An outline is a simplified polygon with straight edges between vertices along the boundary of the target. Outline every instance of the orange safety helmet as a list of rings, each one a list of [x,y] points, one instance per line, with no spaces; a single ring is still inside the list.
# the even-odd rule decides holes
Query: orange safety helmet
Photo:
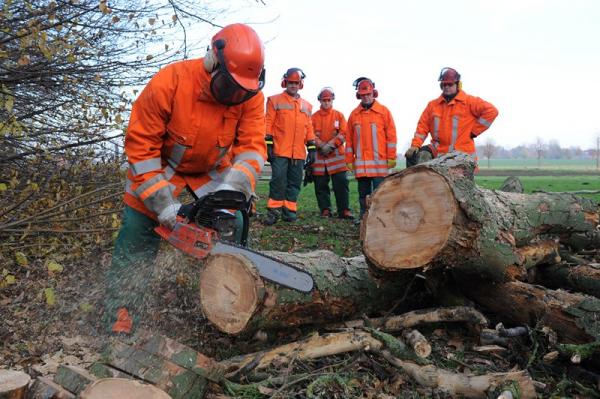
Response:
[[[462,87],[460,79],[461,79],[461,76],[455,69],[447,67],[441,68],[440,74],[438,80],[440,83],[440,87],[442,90],[444,84],[453,83],[457,83],[459,89]]]
[[[288,69],[284,74],[282,78],[281,85],[282,89],[287,87],[287,82],[299,82],[300,88],[301,90],[303,87],[303,81],[306,76],[303,71],[299,68],[294,67]]]
[[[378,98],[378,92],[375,88],[375,83],[371,79],[364,77],[358,77],[353,83],[353,85],[357,91],[356,94],[356,98],[359,99],[361,95],[372,93],[374,98]]]
[[[205,61],[206,69],[213,74],[211,82],[211,93],[216,100],[225,105],[236,105],[248,100],[255,95],[264,87],[265,79],[264,61],[265,55],[263,43],[254,30],[245,24],[236,23],[225,27],[211,38],[212,50],[208,52]]]
[[[335,98],[335,94],[332,88],[330,87],[323,87],[320,91],[317,97],[318,101],[325,100],[323,99],[328,99],[333,101]]]

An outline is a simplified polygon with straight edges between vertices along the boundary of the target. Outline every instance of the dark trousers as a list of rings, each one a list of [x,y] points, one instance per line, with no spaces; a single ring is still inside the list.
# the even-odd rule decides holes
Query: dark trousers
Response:
[[[335,197],[338,215],[341,215],[344,210],[349,208],[349,185],[346,171],[342,171],[331,175],[326,174],[322,176],[314,176],[315,193],[320,211],[327,209],[331,209],[330,191],[329,182],[331,179],[333,190]]]
[[[357,178],[360,210],[360,217],[362,217],[366,210],[366,199],[381,183],[384,179],[384,177],[360,177],[362,178]]]
[[[282,209],[284,219],[296,219],[296,205],[303,177],[304,160],[299,160],[283,157],[276,156],[271,163],[272,174],[269,186],[269,200],[282,203],[281,207],[268,204],[269,211],[279,212]]]

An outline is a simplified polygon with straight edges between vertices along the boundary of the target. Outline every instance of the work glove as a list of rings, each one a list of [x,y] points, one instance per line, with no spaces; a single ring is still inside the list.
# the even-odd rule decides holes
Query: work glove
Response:
[[[406,151],[405,156],[406,158],[410,158],[418,151],[419,147],[415,146],[412,146]]]
[[[307,149],[308,151],[306,160],[305,167],[309,167],[310,166],[315,162],[316,158],[316,147],[315,142],[311,140],[307,142]]]
[[[354,167],[353,163],[346,163],[347,168],[351,171],[355,170],[354,169]]]
[[[390,160],[391,159],[387,160],[387,165],[388,169],[392,169],[396,167],[396,159],[392,159]]]
[[[265,135],[265,140],[267,147],[267,161],[271,164],[274,159],[274,149],[273,138],[271,135],[267,135],[266,137]]]
[[[320,151],[323,155],[327,155],[332,152],[335,148],[332,144],[326,143],[320,149]]]
[[[177,218],[178,212],[181,206],[180,202],[173,202],[165,207],[157,216],[159,223],[164,226],[171,230],[172,230],[177,222]]]
[[[309,166],[310,167],[305,167],[304,172],[303,186],[307,186],[309,184],[314,182],[314,179],[313,168]]]

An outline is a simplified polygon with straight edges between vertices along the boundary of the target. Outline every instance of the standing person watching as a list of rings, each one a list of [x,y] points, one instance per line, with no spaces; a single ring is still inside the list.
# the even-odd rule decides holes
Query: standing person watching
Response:
[[[303,82],[305,75],[300,68],[289,68],[282,77],[281,86],[285,89],[282,93],[268,97],[266,108],[266,131],[265,140],[267,145],[268,159],[271,165],[272,173],[270,184],[269,198],[267,204],[267,215],[263,223],[268,226],[276,223],[280,218],[286,222],[295,222],[297,218],[297,200],[303,177],[304,161],[309,166],[314,163],[316,154],[315,137],[311,121],[312,105],[300,97],[298,91],[303,88]]]
[[[489,128],[499,113],[494,105],[478,97],[470,95],[462,90],[461,76],[454,68],[442,68],[438,80],[442,92],[440,96],[428,103],[420,118],[410,147],[406,152],[407,166],[416,163],[415,158],[418,152],[426,149],[435,157],[439,155],[456,151],[466,153],[473,156],[477,159],[474,139]],[[431,144],[426,148],[420,148],[429,133],[431,137]]]
[[[321,217],[332,217],[331,206],[329,180],[331,180],[335,197],[338,217],[344,219],[354,219],[349,207],[349,186],[347,176],[347,167],[345,161],[345,137],[347,129],[347,124],[343,114],[333,108],[333,101],[336,95],[331,87],[323,87],[317,97],[320,103],[320,109],[312,115],[313,128],[315,132],[317,151],[315,163],[312,167],[315,187],[315,193],[320,211]]]
[[[159,223],[172,229],[182,205],[177,198],[185,187],[194,197],[199,198],[209,193],[222,190],[239,191],[249,200],[253,193],[266,156],[264,137],[264,97],[261,91],[264,84],[264,45],[254,30],[245,24],[232,24],[223,28],[211,40],[211,45],[204,58],[176,62],[161,69],[149,82],[134,103],[125,139],[125,150],[129,162],[124,199],[125,205],[122,222],[115,245],[110,269],[107,274],[107,294],[105,300],[105,319],[112,333],[130,334],[139,321],[160,241],[154,229]]]
[[[395,124],[391,112],[376,100],[378,92],[373,81],[365,77],[360,77],[353,82],[356,92],[356,98],[360,100],[359,104],[352,112],[348,120],[348,133],[346,137],[346,162],[349,169],[353,170],[358,183],[358,189],[361,219],[366,209],[366,199],[377,187],[388,173],[390,169],[396,167],[396,145],[397,141]]]

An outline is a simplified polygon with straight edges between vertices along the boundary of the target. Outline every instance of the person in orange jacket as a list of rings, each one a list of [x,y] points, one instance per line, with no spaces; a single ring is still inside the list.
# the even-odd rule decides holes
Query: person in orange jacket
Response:
[[[354,219],[349,207],[349,186],[347,176],[347,167],[345,161],[345,137],[347,129],[347,124],[344,115],[333,108],[333,101],[336,95],[331,87],[325,87],[320,90],[317,98],[320,103],[320,109],[312,115],[312,122],[315,133],[317,150],[316,159],[312,167],[312,171],[315,188],[315,193],[320,211],[321,217],[332,217],[329,181],[331,179],[336,202],[338,217],[344,219]]]
[[[377,187],[388,173],[390,169],[396,167],[396,147],[397,141],[395,124],[391,112],[376,100],[378,92],[373,81],[365,77],[360,77],[353,82],[356,92],[356,96],[361,102],[352,112],[348,120],[348,133],[346,137],[346,162],[349,169],[353,170],[358,184],[359,202],[361,219],[366,209],[366,199]]]
[[[434,156],[456,151],[466,153],[473,156],[477,159],[474,139],[489,128],[499,113],[494,105],[478,97],[470,95],[463,91],[460,74],[454,68],[442,68],[438,80],[443,94],[428,103],[420,118],[410,148],[406,151],[407,165],[414,157],[418,151],[422,151],[421,147],[429,133],[431,137],[431,143],[427,149]]]
[[[266,108],[266,128],[265,141],[267,145],[268,160],[271,164],[272,172],[267,210],[267,215],[263,223],[270,226],[280,219],[287,222],[294,222],[297,218],[297,200],[302,181],[304,165],[310,166],[315,160],[315,137],[311,121],[312,105],[300,97],[298,91],[303,88],[304,72],[299,68],[289,68],[282,77],[281,85],[285,90],[280,94],[270,96],[267,101]]]
[[[225,27],[212,37],[211,45],[204,58],[175,62],[161,69],[149,82],[134,103],[125,139],[125,150],[129,162],[124,199],[125,205],[121,227],[115,244],[111,267],[107,274],[107,294],[105,300],[105,319],[112,333],[130,333],[139,319],[160,240],[154,229],[159,223],[172,229],[183,209],[178,197],[185,188],[194,198],[200,198],[212,192],[231,190],[242,193],[248,201],[254,193],[255,185],[266,158],[266,147],[264,141],[264,97],[261,91],[264,84],[264,45],[254,30],[245,24],[233,24]]]

